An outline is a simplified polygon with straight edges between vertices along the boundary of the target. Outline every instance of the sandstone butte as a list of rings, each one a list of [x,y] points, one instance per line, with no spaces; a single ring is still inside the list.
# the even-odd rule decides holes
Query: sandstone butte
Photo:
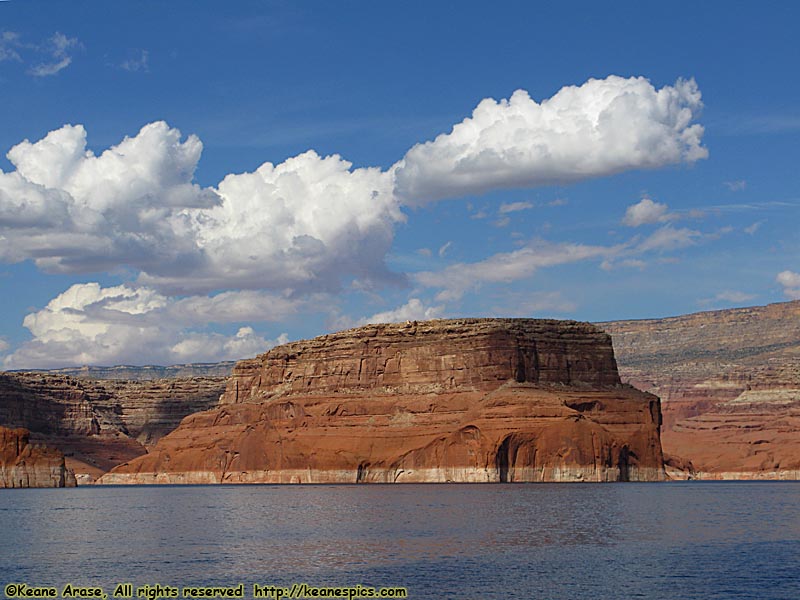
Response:
[[[57,450],[30,443],[30,433],[25,429],[11,429],[0,426],[0,488],[59,487],[74,487],[76,483],[75,475],[72,471],[66,468],[63,454]]]
[[[661,449],[659,398],[620,383],[610,337],[590,324],[567,321],[516,319],[460,319],[368,326],[280,346],[236,365],[218,406],[186,416],[176,430],[160,439],[147,453],[113,469],[98,481],[107,484],[199,483],[517,482],[536,481],[648,481],[665,479]]]
[[[726,479],[800,479],[800,300],[763,306],[711,311],[669,318],[601,323],[597,325],[612,335],[622,380],[661,397],[664,420],[661,437],[669,474],[677,478]]]

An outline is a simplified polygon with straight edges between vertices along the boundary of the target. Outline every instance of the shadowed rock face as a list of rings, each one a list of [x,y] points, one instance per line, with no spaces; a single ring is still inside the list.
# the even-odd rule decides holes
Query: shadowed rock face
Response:
[[[70,487],[74,487],[76,483],[74,472],[66,468],[63,454],[56,450],[36,445],[30,443],[29,432],[24,429],[10,429],[0,426],[0,488]]]
[[[623,380],[660,396],[664,418],[662,441],[665,454],[671,457],[676,476],[707,478],[751,478],[800,479],[800,301],[765,306],[706,312],[670,318],[602,323],[597,325],[612,335]]]
[[[101,479],[101,483],[148,483],[273,482],[288,483],[363,482],[576,481],[656,480],[664,478],[659,435],[659,398],[620,384],[609,337],[587,323],[515,319],[467,319],[370,326],[277,347],[260,357],[238,363],[218,408],[188,416],[177,430],[162,439],[148,454],[118,467]]]
[[[147,447],[177,426],[182,418],[188,414],[214,406],[225,387],[225,377],[201,377],[147,381],[91,380],[44,372],[0,372],[0,425],[28,428],[35,442],[58,448],[66,454],[69,465],[82,475],[94,477],[125,461],[145,453]]]

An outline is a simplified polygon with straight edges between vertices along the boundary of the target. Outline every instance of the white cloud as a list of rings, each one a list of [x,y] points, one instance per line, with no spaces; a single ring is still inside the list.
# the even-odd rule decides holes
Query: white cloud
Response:
[[[665,221],[669,219],[667,204],[656,202],[646,197],[639,202],[628,207],[622,222],[626,225],[632,227],[637,227],[646,224],[651,224]]]
[[[7,341],[6,341],[2,338],[0,338],[0,353],[4,352],[9,349],[9,345]]]
[[[440,316],[444,310],[444,306],[425,306],[423,302],[417,298],[412,298],[405,304],[392,310],[377,313],[369,317],[364,318],[360,320],[360,324],[392,323],[409,321],[434,319]]]
[[[332,314],[325,325],[331,330],[342,330],[369,324],[392,323],[419,320],[425,320],[439,318],[445,310],[444,305],[428,306],[418,298],[411,298],[407,303],[396,308],[356,319],[345,315]]]
[[[779,284],[783,286],[785,295],[791,299],[800,300],[800,274],[792,271],[786,270],[777,275],[776,279]]]
[[[662,252],[676,250],[694,245],[704,236],[701,232],[685,228],[674,229],[671,225],[667,225],[658,229],[637,245],[637,252],[657,251]]]
[[[541,241],[535,241],[516,251],[505,253],[499,253],[481,261],[473,263],[458,263],[451,265],[440,271],[428,271],[416,273],[413,278],[424,287],[443,290],[436,295],[436,301],[446,301],[459,300],[466,292],[478,289],[483,283],[510,283],[517,280],[530,278],[539,268],[577,262],[594,258],[610,256],[620,251],[621,247],[607,247],[565,243],[558,244]]]
[[[616,261],[612,258],[603,261],[600,266],[603,270],[610,271],[616,268],[622,267],[629,268],[634,268],[640,270],[644,270],[648,266],[646,262],[640,259],[625,259]]]
[[[19,51],[23,46],[18,33],[9,31],[2,31],[0,34],[0,62],[10,60],[21,62],[22,60]]]
[[[501,214],[505,214],[513,212],[528,210],[534,208],[534,204],[526,201],[521,202],[503,203],[500,205],[499,212]]]
[[[555,314],[571,313],[577,309],[577,303],[563,298],[560,292],[535,292],[523,294],[511,294],[505,306],[493,308],[495,314],[502,317],[538,317]]]
[[[751,301],[757,297],[755,294],[749,294],[744,292],[732,290],[727,290],[716,294],[715,298],[707,299],[700,302],[704,304],[711,304],[719,302],[738,304]]]
[[[742,191],[746,188],[747,184],[745,180],[737,180],[733,181],[727,181],[723,183],[729,190],[733,192]]]
[[[653,168],[680,162],[692,162],[707,157],[707,150],[700,145],[704,127],[692,123],[702,109],[701,94],[693,80],[678,80],[674,86],[666,86],[657,91],[647,79],[611,76],[601,80],[591,79],[581,86],[566,86],[551,98],[537,103],[523,90],[518,90],[507,100],[484,99],[474,110],[472,116],[455,125],[450,133],[439,135],[435,140],[414,146],[393,168],[396,180],[396,192],[405,204],[418,205],[444,198],[487,192],[492,189],[525,187],[572,182],[634,169]]]
[[[445,256],[452,245],[452,241],[448,241],[443,245],[439,248],[438,253],[439,257],[442,258]]]
[[[40,63],[29,70],[30,74],[37,77],[42,77],[51,76],[56,74],[67,67],[72,63],[72,57],[70,51],[80,47],[80,42],[75,38],[69,38],[60,32],[56,32],[48,41],[47,47],[43,49],[49,54],[49,59],[45,62]]]
[[[279,321],[298,310],[288,300],[257,292],[228,292],[214,297],[174,299],[147,288],[133,288],[125,285],[103,288],[97,283],[75,284],[48,303],[44,309],[27,315],[23,323],[33,336],[33,340],[24,343],[4,360],[6,368],[47,368],[88,364],[171,364],[181,362],[233,360],[263,352],[283,339],[272,341],[258,336],[251,327],[241,327],[234,336],[195,330],[204,328],[210,323],[234,323],[246,320]]]
[[[140,50],[139,52],[125,60],[120,65],[121,68],[130,72],[149,72],[149,52],[146,50]]]
[[[125,266],[141,271],[139,283],[173,293],[193,293],[235,288],[282,289],[293,286],[310,290],[335,289],[343,276],[378,281],[396,279],[383,261],[392,241],[395,223],[404,219],[391,192],[391,177],[377,169],[354,169],[338,156],[320,157],[311,150],[277,165],[265,163],[253,173],[227,175],[216,189],[202,189],[191,181],[202,150],[201,140],[191,135],[183,142],[179,131],[157,121],[98,156],[86,150],[86,133],[82,126],[64,126],[34,144],[26,140],[11,149],[7,156],[17,170],[0,174],[0,261],[34,260],[39,268],[49,272],[80,273],[103,271]]]
[[[742,230],[749,235],[754,235],[760,228],[765,222],[765,220],[761,220],[753,223]]]

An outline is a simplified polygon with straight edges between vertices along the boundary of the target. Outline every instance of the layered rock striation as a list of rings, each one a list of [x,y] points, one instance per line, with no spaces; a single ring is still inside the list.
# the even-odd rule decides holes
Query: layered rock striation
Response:
[[[63,454],[57,450],[31,443],[29,430],[21,429],[11,429],[0,426],[0,488],[72,487],[76,485],[75,473],[66,468]]]
[[[763,306],[704,312],[671,318],[601,323],[597,325],[612,335],[622,380],[661,396],[664,421],[662,442],[665,453],[675,461],[675,476],[720,479],[800,479],[800,301]]]
[[[101,483],[244,483],[473,482],[661,480],[664,476],[659,435],[660,417],[659,398],[620,384],[609,336],[589,324],[566,321],[514,319],[461,319],[370,326],[277,347],[262,356],[237,363],[219,407],[185,417],[178,429],[161,439],[149,453],[118,467],[100,479]]]
[[[65,375],[87,379],[138,381],[146,381],[164,379],[183,379],[197,377],[227,377],[236,363],[230,360],[217,363],[195,363],[165,366],[152,365],[138,366],[129,365],[105,366],[92,366],[88,365],[80,367],[62,368],[40,371],[49,374]]]

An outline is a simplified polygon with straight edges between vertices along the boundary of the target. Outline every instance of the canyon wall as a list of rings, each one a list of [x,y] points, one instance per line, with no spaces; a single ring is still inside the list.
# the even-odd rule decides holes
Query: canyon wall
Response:
[[[599,323],[612,337],[623,380],[661,397],[664,421],[662,444],[674,476],[719,479],[800,479],[800,301],[764,306],[705,312],[671,318]]]
[[[29,430],[33,441],[57,448],[67,456],[67,461],[82,480],[91,480],[120,463],[145,453],[147,447],[175,428],[186,415],[216,405],[225,387],[225,377],[199,377],[141,381],[106,380],[102,381],[44,372],[0,372],[0,424],[9,427],[23,427]]]
[[[589,324],[566,321],[515,319],[461,319],[369,326],[277,347],[262,356],[237,363],[219,407],[187,416],[176,430],[161,439],[147,454],[121,465],[100,479],[101,483],[246,483],[576,481],[661,480],[664,476],[659,435],[660,415],[658,398],[620,383],[609,336]]]
[[[0,488],[70,487],[74,487],[76,483],[75,475],[72,471],[66,468],[63,454],[57,450],[32,443],[30,439],[30,433],[24,429],[11,429],[0,426]]]

